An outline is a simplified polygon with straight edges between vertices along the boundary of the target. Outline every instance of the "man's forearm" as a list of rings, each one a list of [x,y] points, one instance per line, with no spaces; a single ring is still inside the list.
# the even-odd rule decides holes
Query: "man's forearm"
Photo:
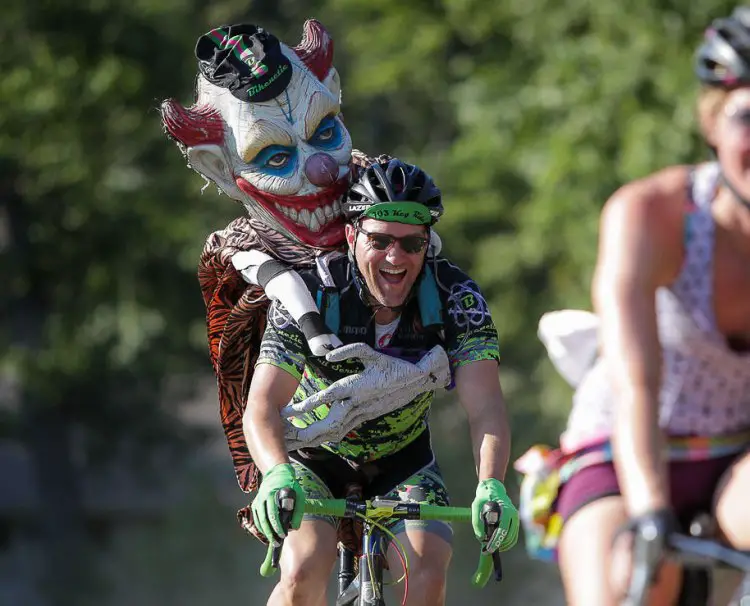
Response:
[[[269,406],[260,406],[258,402],[249,404],[243,419],[243,429],[248,448],[255,462],[262,473],[276,465],[289,462],[285,443],[284,428],[284,423],[278,411]]]
[[[510,456],[510,432],[507,420],[500,417],[499,418],[480,418],[470,422],[470,432],[475,463],[479,480],[495,478],[503,482]],[[497,416],[496,411],[491,417]]]

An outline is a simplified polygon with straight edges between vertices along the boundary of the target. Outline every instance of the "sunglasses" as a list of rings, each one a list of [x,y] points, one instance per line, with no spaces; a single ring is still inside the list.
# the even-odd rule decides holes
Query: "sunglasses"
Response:
[[[738,109],[735,108],[726,112],[727,117],[733,122],[743,127],[750,127],[750,108],[746,108]]]
[[[357,226],[357,231],[365,235],[371,248],[378,251],[387,251],[397,242],[403,251],[408,254],[417,254],[422,252],[429,242],[429,239],[416,235],[410,235],[398,237],[376,232],[369,232]]]

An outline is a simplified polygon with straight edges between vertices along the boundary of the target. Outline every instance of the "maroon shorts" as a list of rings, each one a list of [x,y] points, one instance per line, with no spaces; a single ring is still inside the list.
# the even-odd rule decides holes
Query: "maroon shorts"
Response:
[[[669,475],[671,502],[680,523],[688,525],[693,517],[699,513],[712,511],[714,493],[718,483],[723,474],[740,455],[733,454],[723,457],[700,461],[677,461],[669,463]],[[621,492],[613,463],[603,463],[586,467],[576,473],[560,488],[555,509],[566,522],[577,511],[592,502],[610,496],[620,496]]]

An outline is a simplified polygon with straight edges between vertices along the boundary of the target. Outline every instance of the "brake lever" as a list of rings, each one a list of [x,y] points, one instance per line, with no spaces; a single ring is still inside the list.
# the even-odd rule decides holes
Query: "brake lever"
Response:
[[[646,604],[649,590],[655,579],[662,559],[666,551],[666,539],[670,531],[668,526],[651,517],[646,517],[628,522],[616,536],[619,536],[620,532],[628,532],[632,534],[632,545],[633,567],[627,593],[621,602],[621,606],[642,606]]]
[[[293,514],[296,502],[296,496],[293,490],[288,488],[281,488],[276,495],[276,499],[280,512],[280,521],[285,532],[287,532],[291,526]],[[271,565],[274,569],[278,568],[284,540],[280,539],[279,543],[273,547]]]
[[[484,526],[484,538],[485,544],[490,540],[499,527],[499,523],[502,515],[502,506],[498,503],[494,501],[489,501],[482,507],[482,518]],[[499,551],[495,551],[491,553],[493,564],[495,581],[498,582],[502,581],[503,576],[501,559]],[[482,552],[486,553],[483,546]]]

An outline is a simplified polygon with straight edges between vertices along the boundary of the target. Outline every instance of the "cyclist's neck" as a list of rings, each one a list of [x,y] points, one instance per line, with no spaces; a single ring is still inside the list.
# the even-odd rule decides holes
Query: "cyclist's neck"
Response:
[[[385,325],[389,324],[393,322],[399,317],[401,312],[393,309],[384,307],[380,307],[375,313],[374,316],[375,322],[380,325]]]

